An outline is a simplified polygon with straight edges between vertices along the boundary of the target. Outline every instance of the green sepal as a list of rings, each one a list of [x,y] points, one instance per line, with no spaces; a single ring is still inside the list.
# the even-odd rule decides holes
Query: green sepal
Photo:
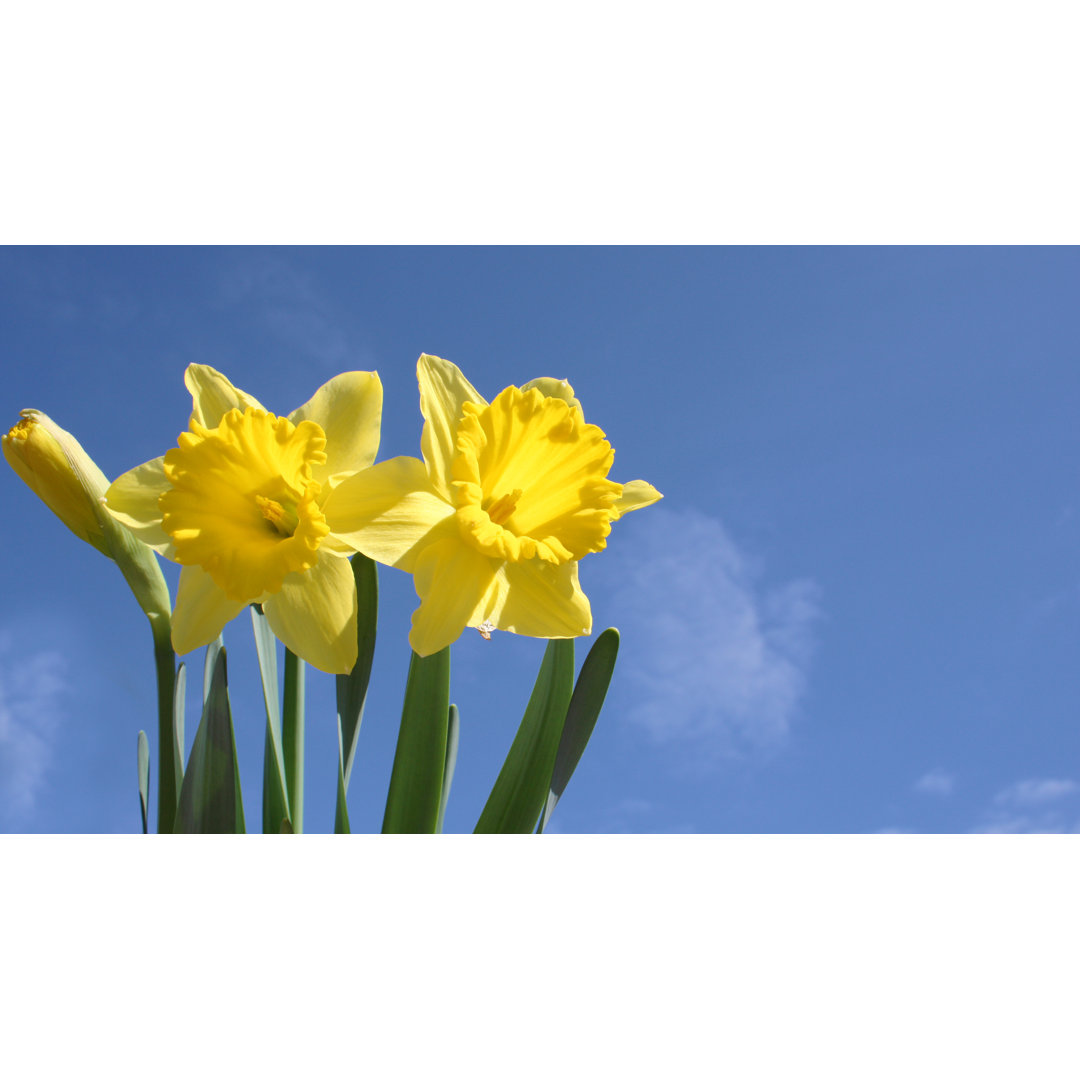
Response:
[[[143,834],[148,834],[148,810],[149,788],[150,756],[149,744],[145,731],[139,730],[137,738],[137,767],[139,799]]]
[[[617,628],[607,628],[595,641],[582,666],[567,710],[565,723],[556,755],[547,798],[537,832],[542,833],[559,799],[562,795],[585,750],[603,705],[615,665],[620,641]]]
[[[478,833],[530,833],[535,828],[547,794],[573,688],[574,664],[574,639],[549,640],[528,705],[512,745],[474,831]]]
[[[439,833],[443,831],[444,818],[457,758],[460,726],[459,711],[455,704],[449,706],[445,761],[440,802],[435,831]]]
[[[277,642],[259,605],[251,605],[250,610],[257,652],[267,722],[264,743],[262,817],[262,833],[280,833],[282,822],[290,819],[283,758],[277,665]]]
[[[345,801],[354,760],[358,738],[372,667],[375,644],[378,601],[378,584],[376,562],[359,553],[350,558],[357,594],[357,660],[349,674],[336,676],[336,699],[339,737],[338,784],[337,807],[335,813],[335,832],[348,831],[348,815]],[[337,827],[339,823],[344,823],[344,830]]]
[[[449,713],[450,650],[448,646],[434,654],[424,658],[412,653],[403,705],[402,716],[382,828],[383,833],[431,833],[436,832],[446,763],[447,732]]]
[[[226,654],[224,648],[215,648],[211,678],[202,714],[181,788],[174,830],[178,833],[244,833],[245,827],[234,733],[227,687]]]

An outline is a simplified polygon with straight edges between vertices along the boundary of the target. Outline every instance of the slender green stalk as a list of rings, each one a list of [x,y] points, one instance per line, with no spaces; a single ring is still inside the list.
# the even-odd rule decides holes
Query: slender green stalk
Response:
[[[151,619],[157,679],[159,724],[158,729],[159,764],[157,781],[158,795],[158,833],[173,833],[179,791],[182,780],[182,767],[177,754],[176,720],[174,712],[174,696],[176,672],[176,657],[171,644],[169,619],[158,616]]]
[[[282,737],[284,764],[289,808],[291,812],[292,831],[300,834],[303,830],[304,754],[305,662],[285,648],[284,697],[282,720]]]

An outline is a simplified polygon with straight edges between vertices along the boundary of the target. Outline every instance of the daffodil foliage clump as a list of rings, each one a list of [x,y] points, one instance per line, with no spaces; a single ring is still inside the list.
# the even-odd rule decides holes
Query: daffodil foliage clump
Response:
[[[336,676],[339,755],[334,831],[349,832],[346,794],[375,650],[378,562],[412,574],[419,601],[408,638],[412,653],[382,831],[441,832],[457,751],[458,710],[450,702],[450,646],[471,626],[488,639],[496,630],[550,640],[528,707],[475,831],[541,832],[591,735],[610,681],[620,638],[613,628],[600,633],[574,679],[574,639],[592,633],[592,613],[577,574],[582,558],[603,551],[614,522],[662,497],[648,482],[611,479],[614,451],[565,381],[543,377],[485,399],[453,363],[425,354],[418,359],[422,455],[378,461],[383,388],[376,372],[339,374],[286,416],[277,416],[211,366],[191,364],[184,376],[193,401],[189,427],[159,457],[133,468],[110,483],[74,437],[38,410],[27,410],[3,439],[3,453],[16,472],[76,535],[116,562],[152,626],[158,687],[158,831],[243,832],[245,827],[221,633],[225,625],[248,608],[257,644],[266,712],[262,830],[302,832],[305,665]],[[185,665],[177,657],[205,647],[202,717],[188,759],[184,760]],[[149,826],[149,739],[139,731],[137,762],[143,831]],[[154,552],[182,567],[174,606]],[[279,696],[277,640],[284,645],[284,684]]]

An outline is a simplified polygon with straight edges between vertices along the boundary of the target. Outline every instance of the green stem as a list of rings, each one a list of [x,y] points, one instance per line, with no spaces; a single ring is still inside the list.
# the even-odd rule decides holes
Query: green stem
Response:
[[[303,832],[304,748],[304,722],[305,670],[304,661],[285,648],[284,697],[282,720],[282,743],[287,791],[293,833]]]
[[[159,721],[158,728],[158,833],[173,833],[179,792],[182,779],[182,768],[177,756],[176,719],[174,713],[174,701],[176,670],[176,658],[171,642],[169,620],[157,616],[151,619],[157,680]]]

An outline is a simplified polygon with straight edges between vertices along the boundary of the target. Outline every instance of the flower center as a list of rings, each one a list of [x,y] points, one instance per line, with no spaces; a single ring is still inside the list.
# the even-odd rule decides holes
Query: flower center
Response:
[[[228,411],[216,428],[208,429],[192,420],[190,431],[180,435],[177,447],[165,455],[164,470],[171,487],[159,497],[163,529],[173,538],[178,563],[203,567],[230,599],[245,603],[281,589],[286,574],[305,571],[314,566],[321,541],[330,532],[317,502],[321,487],[312,477],[312,466],[325,463],[325,434],[319,425],[308,420],[297,424],[252,407]]]
[[[536,558],[552,563],[566,563],[603,548],[610,530],[611,510],[623,487],[606,478],[615,455],[600,428],[584,422],[581,409],[557,398],[545,397],[538,389],[522,390],[510,386],[485,407],[467,401],[456,434],[456,453],[451,469],[458,524],[464,538],[487,556],[515,562]]]

